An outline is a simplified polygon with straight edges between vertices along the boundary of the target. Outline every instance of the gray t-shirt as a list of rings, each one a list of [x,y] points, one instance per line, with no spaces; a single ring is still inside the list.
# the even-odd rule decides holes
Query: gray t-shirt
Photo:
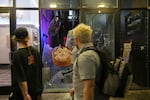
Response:
[[[76,59],[73,65],[73,86],[75,90],[74,100],[82,100],[83,98],[83,80],[88,79],[95,79],[96,74],[96,70],[100,63],[99,60],[100,62],[99,58],[100,59],[96,52],[92,50],[87,50],[89,51],[86,51],[79,55]]]

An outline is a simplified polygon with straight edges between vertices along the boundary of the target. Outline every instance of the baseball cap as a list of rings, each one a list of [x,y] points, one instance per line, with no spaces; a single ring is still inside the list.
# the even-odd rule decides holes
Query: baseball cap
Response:
[[[23,39],[28,36],[28,32],[26,28],[20,27],[16,29],[14,35],[15,35],[17,39]]]

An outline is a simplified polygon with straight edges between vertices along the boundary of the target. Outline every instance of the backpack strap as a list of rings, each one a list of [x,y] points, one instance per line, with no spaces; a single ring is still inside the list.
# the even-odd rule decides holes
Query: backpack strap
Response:
[[[85,48],[84,48],[80,51],[79,55],[85,51],[89,50],[93,50],[99,55],[100,59],[100,63],[101,63],[97,69],[96,72],[95,84],[97,88],[98,87],[100,91],[102,91],[105,80],[107,76],[108,71],[112,70],[111,69],[107,58],[104,52],[100,50],[93,46],[89,46]],[[109,69],[110,67],[110,70],[107,69]]]
[[[30,46],[27,47],[29,55],[33,55],[32,54]]]
[[[27,47],[29,55],[28,58],[28,65],[34,64],[35,63],[35,59],[33,53],[32,55],[31,48],[29,47]]]

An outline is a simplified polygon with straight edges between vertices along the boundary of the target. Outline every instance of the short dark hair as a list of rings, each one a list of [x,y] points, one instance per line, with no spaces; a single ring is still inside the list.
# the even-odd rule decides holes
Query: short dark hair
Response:
[[[20,27],[16,29],[14,34],[16,37],[16,39],[23,39],[27,37],[28,36],[28,32],[26,28],[22,27]]]

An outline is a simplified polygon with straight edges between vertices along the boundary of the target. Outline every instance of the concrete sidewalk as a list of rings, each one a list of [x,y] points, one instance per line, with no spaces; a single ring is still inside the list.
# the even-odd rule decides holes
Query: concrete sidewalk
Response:
[[[127,95],[127,97],[123,98],[114,98],[111,100],[150,100],[150,90],[130,90]],[[70,93],[43,93],[42,98],[44,100],[72,100],[69,94]],[[0,95],[0,100],[8,100],[8,95]]]

